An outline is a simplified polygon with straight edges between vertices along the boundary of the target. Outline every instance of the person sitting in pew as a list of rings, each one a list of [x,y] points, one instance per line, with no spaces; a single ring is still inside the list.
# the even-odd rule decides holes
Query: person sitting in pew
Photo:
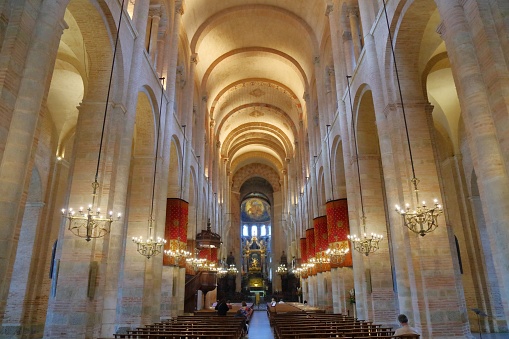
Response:
[[[248,332],[248,326],[246,317],[242,310],[243,309],[239,309],[234,316],[236,318],[243,318],[245,320],[244,323],[243,330],[244,334],[247,334]]]
[[[222,300],[216,305],[215,310],[216,310],[218,315],[221,316],[226,316],[227,313],[230,308],[229,307],[227,304],[225,299]]]
[[[401,328],[397,329],[394,334],[394,337],[411,334],[417,334],[421,335],[417,331],[408,324],[408,318],[405,314],[401,314],[398,316],[398,320],[401,326]]]

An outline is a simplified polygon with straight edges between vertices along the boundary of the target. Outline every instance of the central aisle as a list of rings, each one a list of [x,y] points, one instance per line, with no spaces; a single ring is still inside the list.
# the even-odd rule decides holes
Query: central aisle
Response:
[[[270,326],[266,310],[256,310],[253,315],[250,322],[249,328],[248,339],[272,339],[274,338],[272,330]]]

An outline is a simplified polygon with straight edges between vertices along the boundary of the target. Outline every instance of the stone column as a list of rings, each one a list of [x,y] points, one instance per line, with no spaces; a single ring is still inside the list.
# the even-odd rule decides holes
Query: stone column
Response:
[[[365,36],[370,33],[370,30],[374,23],[376,15],[374,8],[375,3],[371,0],[358,0],[359,11],[360,15],[362,31],[362,35]]]
[[[326,134],[326,125],[329,124],[332,119],[330,112],[328,112],[328,108],[325,91],[325,70],[321,67],[320,57],[315,57],[314,59],[315,73],[317,77],[316,82],[316,87],[318,103],[318,112],[316,112],[318,121],[318,127],[314,130],[319,133],[319,140],[323,140],[323,139]],[[316,146],[320,146],[319,142]],[[309,113],[309,106],[308,111]]]
[[[103,317],[104,321],[101,328],[102,335],[107,336],[123,328],[129,328],[133,324],[143,324],[143,315],[142,310],[143,300],[150,297],[151,293],[156,291],[150,286],[146,286],[145,276],[147,272],[152,270],[151,263],[147,267],[145,263],[146,259],[136,252],[136,246],[130,243],[124,248],[123,244],[125,231],[121,226],[112,230],[109,264],[107,268],[105,295],[103,306]],[[130,170],[132,165],[132,141],[136,116],[136,108],[138,100],[138,81],[144,60],[143,56],[145,48],[145,37],[149,7],[147,3],[138,0],[135,5],[133,14],[135,27],[138,34],[133,46],[130,66],[126,108],[128,112],[125,116],[124,130],[121,136],[119,159],[117,163],[118,176],[116,180],[120,197],[126,196]],[[137,236],[147,237],[147,227],[148,211],[146,217],[142,217],[136,221],[125,214],[125,222],[129,222],[127,233],[127,239]],[[133,163],[141,170],[147,159],[139,159]],[[124,270],[121,275],[124,279],[119,281],[121,261],[134,263],[123,266]],[[148,168],[144,168],[145,175],[149,178],[153,175]],[[119,203],[126,203],[120,198]],[[142,205],[147,206],[146,200]],[[116,312],[119,308],[122,312]]]
[[[173,123],[174,119],[176,79],[176,73],[178,54],[178,40],[181,21],[181,16],[183,15],[182,2],[178,0],[175,3],[175,11],[172,26],[171,34],[166,41],[165,62],[167,62],[167,78],[166,95],[168,100],[166,108],[166,114],[162,123],[161,129],[163,146],[162,149],[163,154],[170,154],[171,142],[171,137],[175,126]],[[163,267],[161,289],[162,287],[161,302],[161,318],[166,318],[177,315],[176,304],[174,300],[177,289],[176,270],[172,267]],[[169,157],[165,156],[163,160],[162,182],[167,183],[168,179]],[[161,188],[161,194],[167,197],[167,185]],[[160,213],[165,215],[165,206],[162,206]]]
[[[149,47],[148,52],[153,65],[154,65],[156,61],[158,40],[158,35],[159,25],[161,14],[161,10],[160,6],[150,8],[149,17],[151,21],[150,28],[149,43]]]
[[[185,156],[183,170],[184,170],[183,177],[183,194],[182,198],[187,201],[189,196],[189,182],[190,166],[193,156],[192,152],[193,146],[192,142],[194,131],[194,117],[197,113],[197,108],[193,105],[194,91],[194,77],[196,66],[198,59],[196,54],[192,54],[190,61],[190,67],[184,95],[184,100],[188,100],[183,104],[185,113],[181,121],[182,125],[186,125],[185,132],[186,130],[186,140],[182,139],[181,141],[185,148]],[[211,218],[214,227],[214,219],[212,214]]]
[[[442,36],[446,45],[451,64],[467,134],[467,139],[471,153],[480,191],[487,194],[481,196],[482,208],[485,215],[489,216],[486,221],[492,251],[503,295],[502,300],[509,300],[509,271],[505,268],[509,267],[509,259],[506,248],[509,241],[509,190],[509,179],[506,166],[504,166],[504,155],[497,137],[497,131],[494,119],[494,112],[489,100],[490,96],[483,73],[479,66],[482,62],[484,51],[479,51],[474,43],[472,31],[467,22],[465,8],[469,6],[471,1],[457,1],[435,0],[441,17],[444,19],[443,24]],[[504,309],[506,323],[509,319],[509,303],[505,302]]]
[[[348,16],[348,14],[342,11],[339,13],[341,26],[340,32],[342,39],[346,69],[347,75],[353,75],[353,71],[356,65],[356,61],[354,49],[353,39]]]
[[[346,74],[346,68],[345,61],[346,59],[343,48],[343,45],[340,40],[339,28],[337,24],[339,19],[339,15],[335,15],[333,4],[329,3],[327,6],[326,15],[328,18],[331,36],[331,42],[334,65],[335,80],[336,86],[336,101],[339,102],[342,97],[346,87],[346,75],[351,75],[353,74],[350,72]],[[345,135],[341,134],[344,136],[343,139],[347,139],[348,134]],[[340,106],[338,103],[338,110]]]
[[[361,44],[359,26],[359,11],[357,7],[349,7],[347,17],[348,15],[352,40],[353,44],[354,60],[354,69],[357,62],[362,48]]]
[[[316,274],[315,278],[316,282],[317,294],[316,306],[322,308],[326,309],[326,297],[327,299],[326,291],[326,287],[324,284],[324,274],[325,273],[321,272]]]
[[[6,34],[4,44],[17,33],[32,38],[25,41],[30,47],[26,51],[12,51],[11,59],[25,58],[24,67],[19,69],[22,73],[17,96],[2,84],[1,92],[2,98],[1,102],[2,118],[10,121],[4,147],[1,151],[0,178],[1,189],[0,212],[0,315],[4,314],[11,278],[12,270],[15,260],[17,244],[17,239],[22,223],[22,217],[25,206],[25,197],[29,185],[24,184],[30,180],[38,137],[42,102],[48,93],[50,76],[55,62],[61,35],[66,25],[63,20],[66,1],[56,1],[42,4],[39,9],[39,16],[32,28],[26,23],[27,32],[18,32],[14,26]],[[11,69],[7,69],[6,73],[10,74]],[[15,52],[20,52],[19,57]]]
[[[318,300],[318,296],[317,275],[313,275],[308,277],[308,302],[310,306],[319,307]]]

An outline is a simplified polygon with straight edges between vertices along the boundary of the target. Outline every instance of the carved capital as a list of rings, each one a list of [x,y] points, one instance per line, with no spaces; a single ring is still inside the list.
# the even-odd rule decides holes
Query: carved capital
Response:
[[[440,36],[444,41],[446,33],[446,28],[443,21],[437,26],[436,31]]]
[[[184,13],[184,8],[183,1],[181,0],[177,0],[175,3],[175,13],[181,15],[185,14]]]
[[[328,65],[326,69],[328,76],[335,76],[335,70],[333,65]]]
[[[353,17],[358,17],[359,15],[359,9],[356,7],[348,7],[347,14],[348,17],[355,16]]]
[[[325,13],[326,16],[330,16],[329,15],[333,10],[333,4],[327,4],[326,10]]]
[[[198,60],[198,55],[197,53],[193,53],[191,56],[190,61],[191,63],[196,64],[198,63],[199,59]]]
[[[310,97],[308,92],[304,92],[303,97],[303,99],[307,102],[309,101]]]
[[[149,17],[159,17],[159,19],[162,15],[161,5],[160,7],[160,5],[156,6],[150,6],[149,11]]]

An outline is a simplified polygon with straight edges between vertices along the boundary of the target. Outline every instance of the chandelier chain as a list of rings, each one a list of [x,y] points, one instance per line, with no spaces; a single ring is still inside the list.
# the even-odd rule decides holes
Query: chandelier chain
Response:
[[[348,91],[350,104],[352,120],[352,128],[354,143],[355,152],[358,178],[359,187],[361,204],[362,218],[361,216],[364,232],[366,232],[366,228],[365,221],[366,220],[364,208],[363,203],[362,184],[361,183],[360,168],[358,152],[358,146],[355,125],[355,119],[353,111],[353,106],[352,102],[350,84],[350,80],[351,76],[346,75],[347,80],[348,86],[347,85]]]
[[[327,124],[326,126],[327,130],[327,145],[328,149],[329,165],[329,169],[331,184],[331,196],[332,194],[331,200],[334,200],[334,188],[332,170],[332,165],[331,150],[329,140],[331,131],[331,125]]]
[[[391,52],[393,59],[398,88],[402,111],[405,128],[407,142],[411,164],[412,174],[413,176],[412,181],[414,185],[416,193],[417,195],[417,184],[419,181],[416,177],[410,140],[406,115],[402,93],[397,63],[394,49],[393,44],[393,40],[387,13],[386,4],[386,0],[383,0],[383,7],[387,26],[388,30],[388,34],[390,42]]]
[[[108,87],[105,107],[101,134],[100,141],[98,159],[96,170],[94,183],[98,183],[98,176],[103,143],[105,127],[109,100],[114,69],[118,44],[121,25],[123,14],[124,4],[125,0],[122,0],[120,11],[119,21],[117,29],[117,33],[115,41],[112,64],[111,67]],[[95,187],[94,190],[95,193]]]

